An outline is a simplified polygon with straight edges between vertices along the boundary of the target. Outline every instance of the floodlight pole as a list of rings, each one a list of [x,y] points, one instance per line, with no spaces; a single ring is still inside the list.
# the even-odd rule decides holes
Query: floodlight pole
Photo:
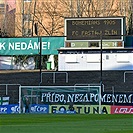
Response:
[[[35,34],[36,34],[38,38],[39,48],[40,46],[39,54],[39,58],[40,56],[39,61],[39,71],[40,69],[39,78],[40,76],[39,81],[40,81],[39,84],[39,86],[41,82],[41,78],[42,68],[42,57],[41,59],[42,55],[42,37],[38,35],[38,23],[35,23]]]
[[[39,63],[40,73],[40,82],[38,83],[41,83],[41,79],[42,67],[42,57],[41,59],[42,55],[42,39],[43,38],[39,37],[40,49],[40,59]]]
[[[100,37],[101,42],[100,51],[100,98],[99,96],[100,100],[99,98],[101,104],[101,94],[103,86],[103,82],[102,75],[103,74],[102,71],[102,50],[103,52],[102,47],[102,34]],[[99,113],[101,114],[102,113],[101,106],[99,109]]]
[[[100,37],[101,41],[100,54],[100,61],[101,59],[100,64],[100,82],[102,88],[102,81],[103,83],[102,78],[102,50],[103,52],[102,47],[102,34]]]

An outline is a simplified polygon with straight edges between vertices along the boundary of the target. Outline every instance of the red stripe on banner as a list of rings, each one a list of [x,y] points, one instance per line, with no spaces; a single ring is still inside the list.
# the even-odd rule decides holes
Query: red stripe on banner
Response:
[[[111,114],[133,114],[133,106],[111,106]]]

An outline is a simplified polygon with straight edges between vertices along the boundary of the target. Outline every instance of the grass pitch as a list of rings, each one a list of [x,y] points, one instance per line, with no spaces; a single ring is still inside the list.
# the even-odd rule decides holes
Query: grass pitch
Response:
[[[80,114],[72,115],[64,115],[50,114],[52,115],[44,114],[15,114],[5,115],[1,114],[0,117],[0,133],[133,133],[133,115],[104,115],[106,114],[102,115],[78,115]]]

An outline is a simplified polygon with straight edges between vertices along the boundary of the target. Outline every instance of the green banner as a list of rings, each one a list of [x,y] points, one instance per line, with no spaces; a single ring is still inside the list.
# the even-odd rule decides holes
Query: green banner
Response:
[[[36,55],[40,53],[40,45],[41,43],[42,55],[54,55],[58,54],[57,48],[58,50],[60,47],[64,47],[64,37],[36,37],[34,38],[0,38],[0,55]]]
[[[9,97],[0,97],[0,105],[8,105],[9,103]]]

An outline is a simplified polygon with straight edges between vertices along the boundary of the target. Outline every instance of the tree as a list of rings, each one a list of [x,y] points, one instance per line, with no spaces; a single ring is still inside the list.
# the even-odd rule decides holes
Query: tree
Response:
[[[113,16],[117,16],[124,15],[122,12],[122,14],[119,12],[125,10],[126,12],[129,7],[129,5],[128,0],[124,0],[124,2],[120,0],[71,0],[67,1],[61,0],[60,1],[64,7],[62,8],[66,9],[65,11],[66,13],[64,14],[69,14],[66,16],[73,17],[102,17]],[[122,4],[124,3],[125,5]]]
[[[53,36],[64,35],[64,18],[67,17],[98,17],[117,16],[126,16],[127,18],[127,22],[129,21],[130,15],[129,11],[130,9],[130,5],[129,0],[100,0],[100,3],[99,0],[50,0],[52,1],[46,0],[45,1],[39,0],[33,0],[30,2],[24,3],[23,0],[19,0],[18,5],[23,5],[17,9],[18,14],[16,18],[18,18],[16,22],[18,28],[20,32],[17,32],[18,36],[22,35],[22,31],[24,28],[31,29],[33,33],[29,36],[35,36],[34,31],[34,24],[38,22],[38,36]],[[31,15],[31,21],[30,19],[25,22],[24,23],[23,15],[27,14]],[[20,20],[23,20],[21,24]]]

